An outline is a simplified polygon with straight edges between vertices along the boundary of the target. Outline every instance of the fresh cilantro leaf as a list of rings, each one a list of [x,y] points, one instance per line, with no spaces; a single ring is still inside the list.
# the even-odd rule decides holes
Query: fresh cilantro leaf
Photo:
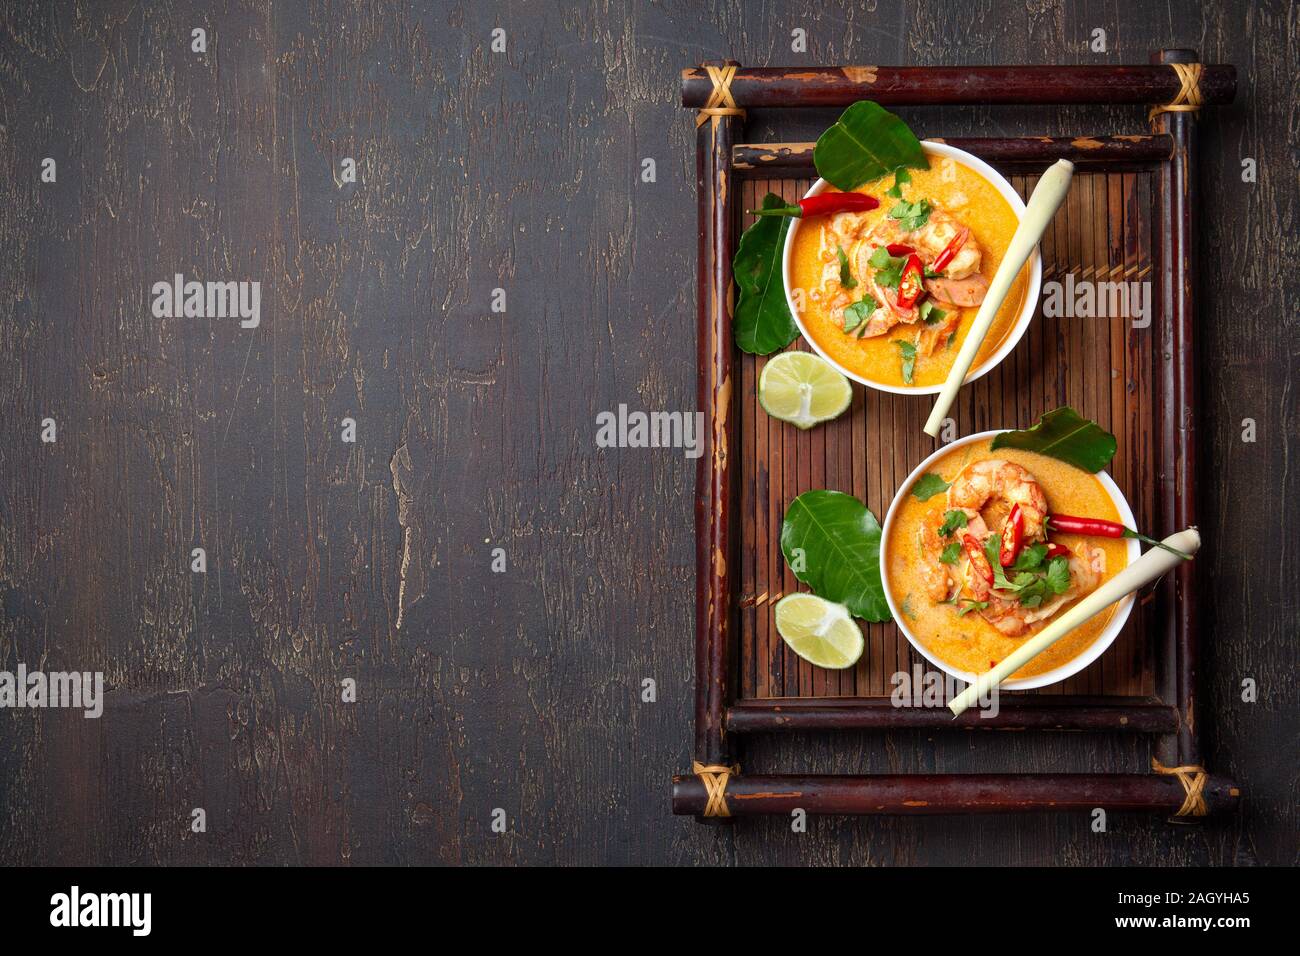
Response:
[[[1015,594],[1020,605],[1026,608],[1034,608],[1040,606],[1049,594],[1058,595],[1064,593],[1070,585],[1068,562],[1065,557],[1052,558],[1045,570],[1041,567],[1048,546],[1041,544],[1030,545],[1024,550],[1011,569],[1015,574],[1014,579],[1009,579],[1000,564],[1001,535],[992,535],[985,542],[984,551],[994,574],[994,589]],[[1030,569],[1022,571],[1022,566]]]
[[[1030,571],[1038,569],[1047,553],[1049,547],[1041,542],[1024,547],[1014,563],[1013,570],[1020,571]]]
[[[884,288],[897,289],[900,281],[903,269],[906,263],[906,257],[894,257],[889,254],[887,247],[881,246],[875,250],[869,260],[869,265],[876,270],[875,280],[877,284]]]
[[[856,288],[858,284],[857,280],[853,278],[850,271],[848,258],[842,247],[837,246],[837,255],[839,263],[839,276],[841,286],[845,289],[851,289]]]
[[[1068,559],[1063,556],[1058,556],[1049,562],[1046,577],[1047,584],[1055,594],[1061,594],[1068,590],[1070,584]]]
[[[895,340],[895,344],[899,347],[902,358],[902,379],[905,384],[913,384],[915,364],[917,355],[917,348],[913,343]]]
[[[899,202],[888,213],[888,217],[899,221],[900,228],[907,233],[921,228],[928,220],[931,210],[931,204],[926,198],[913,202]]]
[[[1018,575],[1016,581],[1008,580],[1000,561],[1001,539],[1001,534],[993,534],[984,542],[984,552],[994,575],[994,589],[1011,592],[1020,592],[1029,582],[1026,578],[1032,579],[1034,575]]]
[[[911,182],[911,178],[910,174],[905,167],[899,167],[895,172],[894,185],[884,193],[892,198],[901,199],[902,195],[901,186]]]
[[[945,318],[947,314],[944,310],[938,308],[935,304],[933,300],[927,298],[920,303],[919,310],[919,315],[921,319],[925,324],[930,325],[936,324]]]
[[[939,558],[940,562],[947,564],[954,564],[960,556],[962,550],[960,543],[954,541],[944,549]]]
[[[953,345],[956,334],[955,329],[948,337],[946,343],[945,348],[950,349]]]
[[[880,306],[872,296],[868,295],[844,309],[844,332],[851,332],[866,321],[870,316]]]
[[[916,499],[923,502],[928,500],[936,494],[945,491],[950,487],[950,483],[945,481],[938,473],[929,472],[921,476],[912,487],[911,492]]]
[[[1047,593],[1048,588],[1043,576],[1030,574],[1028,583],[1019,591],[1018,596],[1019,603],[1023,606],[1032,608],[1041,604]]]
[[[901,608],[904,615],[913,620],[917,618],[911,606],[911,594],[909,593],[904,599]]]
[[[965,599],[965,606],[958,609],[957,613],[959,617],[963,617],[968,613],[975,611],[980,611],[986,609],[989,605],[989,601],[978,601]]]
[[[1013,593],[1019,593],[1024,589],[1025,585],[1015,583],[1007,578],[1004,570],[997,561],[995,554],[994,560],[990,562],[994,575],[994,588],[998,590]]]
[[[923,269],[923,278],[939,278],[943,277],[945,273],[934,270],[928,266],[924,266]]]
[[[948,510],[944,516],[944,522],[938,530],[939,537],[947,537],[952,535],[956,530],[967,527],[968,523],[968,517],[964,511],[958,510]]]

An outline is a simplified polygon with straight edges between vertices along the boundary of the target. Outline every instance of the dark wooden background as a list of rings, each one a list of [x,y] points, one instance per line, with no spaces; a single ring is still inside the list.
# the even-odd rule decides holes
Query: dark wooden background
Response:
[[[102,720],[62,711],[0,711],[0,863],[800,863],[1294,864],[1297,852],[1297,432],[1297,11],[1293,3],[744,3],[350,3],[7,3],[0,14],[0,668],[103,669],[111,686]],[[1083,817],[812,820],[805,835],[774,819],[715,829],[669,815],[669,775],[690,765],[693,619],[693,465],[678,451],[596,449],[595,415],[618,408],[684,410],[694,406],[694,123],[677,105],[680,68],[729,55],[744,63],[1145,63],[1149,50],[1177,45],[1240,68],[1238,103],[1203,119],[1200,313],[1204,655],[1201,702],[1208,763],[1238,779],[1247,796],[1239,817],[1194,827],[1120,814],[1098,835]],[[1143,750],[1129,739],[920,733],[775,740],[748,746],[748,767],[816,771],[1140,770]],[[1146,128],[1141,109],[905,109],[928,135],[1123,132]],[[262,327],[246,332],[232,320],[152,319],[148,288],[173,275],[263,282]],[[752,115],[748,140],[813,138],[829,115]],[[357,158],[359,182],[336,184],[341,158]],[[208,574],[188,570],[193,546],[208,549]],[[38,182],[43,157],[58,160],[58,184]],[[57,419],[58,443],[39,443],[40,420]],[[209,31],[206,55],[189,51],[193,27]],[[490,573],[491,548],[506,549],[508,573]],[[507,53],[488,52],[492,28],[506,29]],[[1240,702],[1244,677],[1259,682],[1259,703]],[[808,31],[808,53],[790,52],[793,28]],[[1244,157],[1258,160],[1258,183],[1240,181]],[[644,157],[656,159],[657,183],[638,181]],[[339,701],[345,677],[357,679],[358,703]],[[207,810],[207,833],[190,832],[193,807]],[[346,416],[359,422],[354,446],[339,440]],[[645,677],[657,681],[657,703],[639,702]],[[1108,34],[1106,54],[1087,47],[1095,27]],[[495,287],[507,290],[507,313],[489,309]],[[505,835],[489,828],[497,806],[510,818]],[[1257,422],[1257,442],[1242,442],[1244,418]]]

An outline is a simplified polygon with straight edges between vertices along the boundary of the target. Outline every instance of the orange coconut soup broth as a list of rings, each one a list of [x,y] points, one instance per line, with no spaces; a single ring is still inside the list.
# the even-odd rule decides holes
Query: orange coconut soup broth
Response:
[[[863,379],[897,387],[924,387],[943,383],[1018,224],[1016,213],[991,182],[965,165],[930,156],[931,168],[910,171],[911,182],[901,184],[902,201],[885,194],[895,183],[892,176],[856,190],[879,199],[881,206],[868,212],[844,213],[799,222],[793,242],[791,268],[801,320],[810,337],[828,356]],[[976,358],[975,367],[990,357],[1010,334],[1023,306],[1028,280],[1027,266],[1014,282]],[[920,294],[913,299],[914,281],[906,274],[919,266]]]
[[[952,483],[948,490],[922,502],[908,492],[891,527],[886,572],[890,593],[906,618],[907,627],[934,657],[964,672],[985,673],[1067,608],[1127,566],[1126,541],[1046,532],[1040,518],[1047,513],[1080,514],[1116,521],[1121,519],[1109,494],[1096,477],[1062,462],[1035,453],[1003,448],[993,453],[985,440],[955,449],[929,469]],[[1012,593],[988,586],[986,576],[992,569],[968,552],[968,537],[981,552],[991,535],[1003,536],[1013,505],[1021,505],[1025,551],[1033,544],[1059,546],[1051,551],[1061,558],[1060,574],[1048,575],[1052,561],[1044,560],[1024,581],[1043,580],[1025,589],[1027,607]],[[1015,678],[1026,678],[1051,671],[1078,656],[1096,641],[1115,613],[1114,606],[1076,628],[1016,672]],[[1007,569],[1006,580],[1015,581],[1017,573]]]

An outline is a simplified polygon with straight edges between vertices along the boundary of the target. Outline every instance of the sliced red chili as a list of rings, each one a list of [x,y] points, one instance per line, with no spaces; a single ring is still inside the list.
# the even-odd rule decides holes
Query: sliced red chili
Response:
[[[1056,543],[1049,543],[1045,558],[1049,560],[1059,557],[1069,557],[1072,553],[1068,548]]]
[[[1000,565],[1005,568],[1010,567],[1016,560],[1021,550],[1024,536],[1024,515],[1018,503],[1012,507],[1002,530],[1001,547],[999,554]]]
[[[797,218],[807,218],[834,214],[842,212],[857,212],[873,210],[879,206],[879,200],[871,196],[854,192],[824,193],[799,200],[797,205],[791,205],[748,211],[751,215],[762,216],[787,216]]]
[[[916,250],[912,246],[900,243],[894,243],[886,246],[888,253],[894,257],[899,257],[913,254]]]
[[[932,271],[937,272],[942,271],[952,260],[964,245],[969,237],[970,231],[968,227],[963,227],[946,246],[931,266]]]
[[[988,560],[981,546],[972,534],[964,534],[961,539],[973,570],[990,585],[994,582],[993,572]]]
[[[898,305],[902,308],[911,308],[920,297],[924,289],[923,282],[923,266],[918,256],[911,254],[908,258],[902,272],[898,288],[897,297]]]

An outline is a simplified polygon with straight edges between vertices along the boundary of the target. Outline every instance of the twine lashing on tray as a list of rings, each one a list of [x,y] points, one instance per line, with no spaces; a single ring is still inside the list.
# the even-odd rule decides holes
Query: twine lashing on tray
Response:
[[[746,115],[746,111],[738,107],[730,90],[730,84],[737,70],[736,65],[730,65],[720,68],[710,65],[704,66],[713,87],[704,106],[697,111],[697,129],[709,118],[715,125],[719,116],[738,116],[743,119]]]
[[[1167,64],[1174,69],[1179,80],[1180,88],[1176,96],[1169,104],[1153,107],[1149,114],[1149,119],[1153,119],[1159,114],[1165,112],[1194,112],[1200,109],[1202,99],[1199,84],[1203,66],[1199,63],[1186,64],[1180,63]]]
[[[729,817],[730,813],[725,796],[727,786],[730,776],[740,772],[740,765],[704,765],[698,762],[693,762],[693,773],[699,776],[705,788],[707,797],[703,817]]]
[[[1176,776],[1184,788],[1185,796],[1183,804],[1175,814],[1176,817],[1191,816],[1206,816],[1209,812],[1203,793],[1208,777],[1206,770],[1198,765],[1188,765],[1177,767],[1166,767],[1153,757],[1152,762],[1153,770],[1159,774]]]

